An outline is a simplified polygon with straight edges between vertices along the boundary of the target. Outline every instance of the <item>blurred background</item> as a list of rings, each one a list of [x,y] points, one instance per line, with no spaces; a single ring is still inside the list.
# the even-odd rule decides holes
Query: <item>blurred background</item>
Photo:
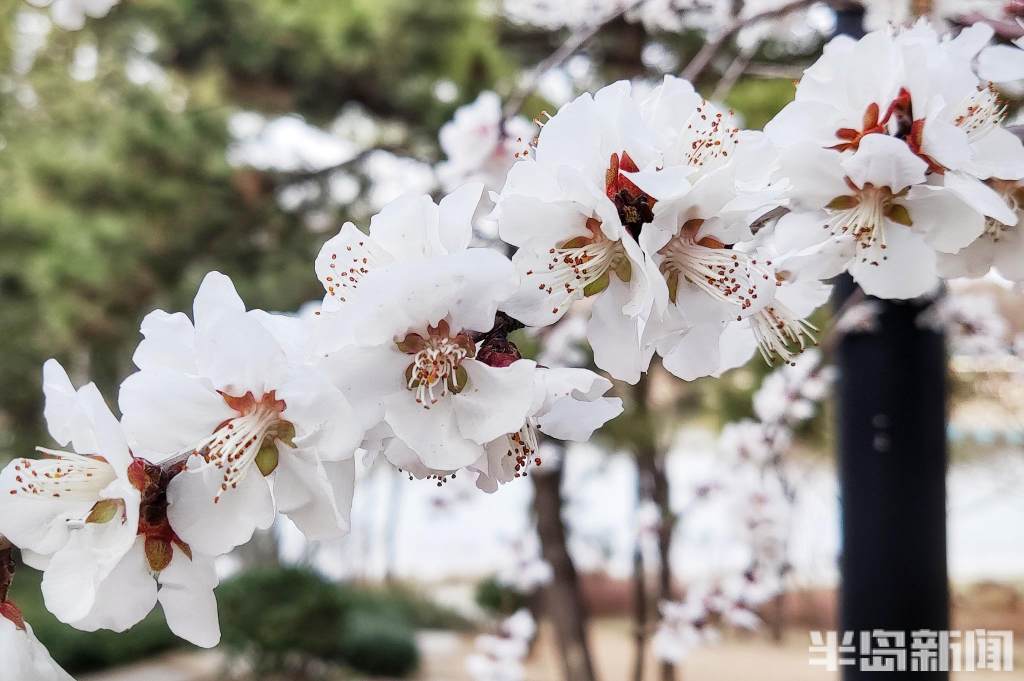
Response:
[[[128,372],[141,318],[153,308],[188,310],[201,277],[211,269],[229,274],[250,306],[290,312],[323,295],[311,266],[321,244],[350,219],[365,228],[371,215],[402,192],[439,193],[485,171],[460,167],[461,153],[439,133],[460,107],[475,103],[483,140],[504,121],[529,139],[533,117],[621,77],[648,88],[667,73],[691,75],[702,94],[732,108],[748,128],[759,128],[792,98],[795,81],[836,27],[836,2],[522,0],[0,0],[0,462],[51,443],[41,421],[41,364],[58,357],[77,383],[93,379],[112,403]],[[545,450],[543,467],[487,496],[468,480],[412,481],[384,463],[360,466],[350,536],[336,543],[308,544],[286,520],[223,562],[219,597],[224,641],[213,653],[189,649],[169,634],[158,612],[126,635],[79,633],[56,622],[42,606],[37,573],[21,568],[12,594],[58,662],[78,678],[200,681],[228,676],[255,679],[409,678],[453,681],[558,680],[566,670],[566,632],[586,630],[595,674],[602,679],[657,678],[660,650],[658,601],[705,589],[724,592],[768,551],[772,555],[773,587],[749,608],[761,625],[751,631],[737,613],[717,613],[723,627],[705,628],[676,670],[687,679],[825,679],[831,675],[807,664],[807,631],[835,629],[839,511],[827,371],[815,392],[801,397],[801,415],[778,467],[784,484],[776,496],[733,486],[735,465],[749,455],[739,423],[766,421],[764,404],[784,399],[760,358],[722,378],[684,383],[656,370],[641,387],[616,386],[628,409],[586,445]],[[941,320],[951,334],[949,553],[955,627],[1024,630],[1024,395],[1017,339],[1024,326],[1022,296],[1001,280],[953,283]],[[523,336],[519,344],[563,364],[587,364],[579,321],[571,317],[544,338]],[[940,14],[942,3],[895,2],[869,7],[869,21],[906,20],[916,10],[953,25],[971,2]],[[539,629],[525,652],[504,652],[498,643],[514,638],[506,618],[523,608],[533,613]],[[496,92],[507,115],[487,117],[477,97]],[[505,164],[483,176],[496,190]],[[493,240],[493,230],[481,218],[479,240]],[[1020,92],[1004,92],[1014,112]]]

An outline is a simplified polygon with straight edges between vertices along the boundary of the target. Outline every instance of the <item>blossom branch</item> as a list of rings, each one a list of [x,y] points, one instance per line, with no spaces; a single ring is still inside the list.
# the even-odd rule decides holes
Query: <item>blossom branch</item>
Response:
[[[705,43],[683,70],[681,76],[685,79],[692,81],[699,77],[714,57],[734,35],[743,29],[761,21],[781,17],[793,11],[801,9],[811,5],[816,0],[791,0],[790,2],[773,9],[763,11],[745,18],[738,19],[724,29],[714,40]]]
[[[630,11],[643,5],[647,0],[633,0],[605,18],[570,35],[552,54],[536,65],[526,78],[507,98],[503,113],[503,119],[507,121],[517,115],[521,110],[526,100],[536,89],[542,76],[551,70],[557,68],[563,64],[592,39],[606,26]]]

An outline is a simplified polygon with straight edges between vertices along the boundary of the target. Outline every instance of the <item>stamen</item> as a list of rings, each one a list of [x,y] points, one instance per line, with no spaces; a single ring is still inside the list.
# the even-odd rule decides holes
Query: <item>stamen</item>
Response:
[[[49,458],[40,459],[19,459],[14,461],[14,481],[7,491],[8,495],[76,501],[96,501],[103,489],[118,477],[111,465],[101,458],[81,455],[76,453],[40,448],[36,449]]]
[[[716,160],[728,158],[733,152],[738,142],[739,128],[734,125],[735,121],[731,111],[726,115],[704,99],[687,125],[687,139],[690,140],[686,158],[688,165],[695,168],[699,168]]]
[[[954,124],[965,130],[969,140],[973,142],[982,138],[990,131],[1000,125],[1005,118],[1007,107],[1000,99],[998,93],[990,83],[987,87],[981,88],[964,101],[958,113],[954,118]]]
[[[861,250],[861,261],[878,266],[880,262],[889,259],[883,252],[887,249],[886,236],[886,222],[889,221],[908,226],[912,225],[910,216],[905,207],[896,201],[904,192],[894,195],[888,187],[875,187],[869,183],[860,189],[848,182],[856,195],[836,197],[826,208],[830,215],[823,228],[830,230],[833,236],[853,236]]]
[[[458,392],[465,384],[464,370],[460,372],[462,361],[470,355],[465,345],[446,337],[436,339],[432,337],[427,341],[427,346],[415,353],[407,374],[407,386],[415,395],[416,402],[427,408],[436,403],[450,392]]]
[[[260,401],[256,401],[250,392],[241,398],[224,395],[225,401],[239,412],[239,416],[225,421],[213,433],[194,448],[194,455],[202,458],[204,462],[201,468],[212,467],[221,471],[223,476],[222,482],[214,498],[214,503],[218,502],[223,493],[236,488],[248,473],[264,445],[275,445],[279,440],[291,446],[295,431],[291,423],[281,418],[285,405],[283,401],[276,399],[274,390],[263,396]]]
[[[668,282],[673,302],[679,281],[684,280],[696,286],[716,300],[737,306],[739,311],[746,311],[758,301],[760,287],[772,279],[769,269],[771,261],[759,262],[746,253],[726,248],[720,244],[703,240],[695,241],[687,230],[682,230],[660,252],[664,257],[660,267]]]
[[[815,333],[818,329],[809,322],[796,316],[783,305],[776,302],[752,316],[751,325],[761,354],[766,363],[773,364],[773,358],[777,356],[786,363],[792,365],[794,357],[808,346],[817,343]],[[797,351],[792,350],[792,346],[800,346]]]

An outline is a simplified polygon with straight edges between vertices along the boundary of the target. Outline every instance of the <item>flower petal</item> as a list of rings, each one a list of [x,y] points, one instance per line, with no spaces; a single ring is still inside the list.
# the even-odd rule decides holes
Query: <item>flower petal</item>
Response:
[[[533,399],[536,363],[531,360],[521,359],[506,367],[495,368],[474,360],[464,360],[463,365],[468,375],[468,385],[452,399],[459,428],[462,435],[482,445],[500,436],[518,431],[524,424]]]
[[[160,588],[157,597],[163,609],[168,626],[175,635],[200,647],[209,648],[216,646],[220,639],[220,632],[216,600],[213,592],[218,580],[213,560],[199,553],[193,553],[191,559],[179,549],[174,549],[171,563],[158,574]]]

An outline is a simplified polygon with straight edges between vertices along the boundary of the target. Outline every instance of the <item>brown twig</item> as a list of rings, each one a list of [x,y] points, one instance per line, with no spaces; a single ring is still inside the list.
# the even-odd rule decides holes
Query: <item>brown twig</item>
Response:
[[[535,66],[528,76],[513,91],[506,100],[506,104],[503,111],[503,120],[508,121],[517,115],[521,110],[527,99],[536,89],[541,77],[549,71],[560,66],[600,32],[604,27],[632,10],[638,8],[648,0],[634,0],[613,13],[601,21],[573,33],[550,55]]]
[[[738,19],[724,29],[714,40],[705,43],[683,70],[681,76],[685,79],[693,81],[701,74],[721,48],[736,34],[742,29],[764,20],[781,17],[791,12],[811,5],[816,0],[791,0],[790,2],[773,9],[763,11],[745,18]]]
[[[15,570],[15,564],[13,556],[14,547],[9,540],[0,535],[0,603],[6,602],[9,589],[12,582]]]

